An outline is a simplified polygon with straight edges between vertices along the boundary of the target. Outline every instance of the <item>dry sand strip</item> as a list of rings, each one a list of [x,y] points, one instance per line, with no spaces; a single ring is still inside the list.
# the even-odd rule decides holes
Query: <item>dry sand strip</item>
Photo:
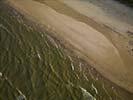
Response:
[[[63,40],[63,39],[69,43],[75,48],[74,51],[79,53],[81,57],[82,57],[88,61],[88,62],[94,66],[96,70],[100,72],[102,75],[118,85],[122,87],[131,92],[133,92],[133,70],[130,69],[130,66],[127,66],[124,62],[116,47],[101,33],[96,30],[88,25],[84,23],[78,21],[68,16],[61,14],[57,12],[51,8],[43,4],[39,3],[35,1],[29,0],[8,0],[11,5],[27,16],[27,15],[31,17],[39,23],[43,24],[43,25],[47,26],[51,29],[55,31],[56,33],[55,35]]]

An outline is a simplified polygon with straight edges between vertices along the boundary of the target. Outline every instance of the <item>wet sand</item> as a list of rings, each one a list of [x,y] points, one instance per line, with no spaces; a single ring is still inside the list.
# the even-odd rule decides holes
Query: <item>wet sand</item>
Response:
[[[102,74],[102,75],[118,85],[122,87],[131,92],[133,92],[133,72],[132,74],[133,68],[132,69],[133,61],[132,63],[133,57],[129,55],[126,51],[125,45],[126,38],[125,41],[120,38],[118,38],[118,34],[115,33],[118,33],[114,31],[109,28],[106,28],[105,26],[101,28],[101,26],[92,20],[90,18],[90,24],[87,19],[86,23],[85,23],[85,19],[79,18],[80,19],[84,20],[84,21],[80,21],[77,19],[69,16],[65,14],[60,13],[54,9],[47,5],[43,4],[30,0],[8,0],[12,6],[13,6],[21,12],[27,15],[31,18],[35,20],[39,23],[48,27],[49,30],[53,32],[53,36],[54,35],[62,40],[64,40],[69,43],[73,47],[73,51],[79,55],[95,67],[96,70]],[[109,33],[109,35],[106,34]]]

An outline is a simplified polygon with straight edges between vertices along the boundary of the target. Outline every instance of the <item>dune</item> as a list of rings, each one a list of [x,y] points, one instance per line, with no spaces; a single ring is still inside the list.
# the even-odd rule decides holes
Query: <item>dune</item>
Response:
[[[125,54],[122,54],[122,53],[105,35],[101,32],[100,32],[93,27],[81,21],[76,20],[76,19],[64,14],[58,12],[47,5],[31,0],[8,0],[8,3],[13,7],[18,10],[28,18],[35,21],[41,25],[44,25],[44,28],[47,28],[51,33],[53,35],[57,38],[63,41],[64,45],[68,46],[68,48],[70,48],[79,56],[84,59],[90,64],[100,73],[105,77],[123,88],[131,92],[133,92],[133,72],[132,74],[133,68],[132,57],[129,57],[130,60],[125,61],[125,58],[127,58],[127,55],[124,59]]]

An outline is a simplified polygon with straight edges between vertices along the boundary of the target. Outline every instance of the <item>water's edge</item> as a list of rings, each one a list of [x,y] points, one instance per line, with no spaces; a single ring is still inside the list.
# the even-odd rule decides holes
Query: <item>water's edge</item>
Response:
[[[87,63],[76,56],[74,54],[61,44],[61,41],[50,35],[50,33],[35,23],[26,19],[23,15],[19,14],[15,9],[4,3],[1,3],[0,10],[0,29],[1,27],[0,34],[0,73],[1,71],[0,78],[0,95],[0,99],[13,100],[20,100],[23,98],[30,100],[62,100],[66,99],[73,100],[89,100],[94,100],[95,98],[98,100],[125,100],[129,98],[128,100],[132,99],[132,94],[129,93],[121,89],[110,82],[103,78],[89,65]]]

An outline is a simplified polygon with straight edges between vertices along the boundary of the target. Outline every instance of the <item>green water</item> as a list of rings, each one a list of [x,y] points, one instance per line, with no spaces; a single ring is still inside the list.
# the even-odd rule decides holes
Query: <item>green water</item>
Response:
[[[98,74],[97,74],[95,70],[84,61],[78,57],[73,55],[70,51],[66,49],[56,40],[50,36],[48,32],[42,31],[38,28],[36,24],[29,21],[16,11],[10,7],[2,1],[0,1],[0,100],[133,100],[133,95],[121,89],[116,86],[112,85]]]

